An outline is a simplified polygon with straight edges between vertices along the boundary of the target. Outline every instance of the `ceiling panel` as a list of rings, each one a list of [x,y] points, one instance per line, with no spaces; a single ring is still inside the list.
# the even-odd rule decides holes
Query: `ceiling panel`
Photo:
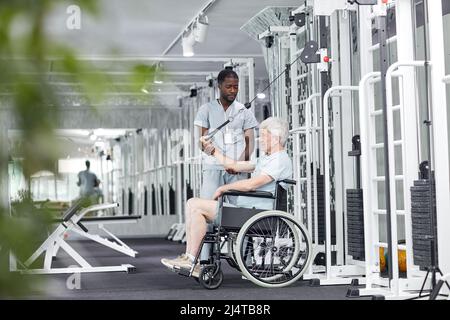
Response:
[[[82,9],[81,30],[70,30],[65,26],[68,15],[65,8],[72,3],[68,1],[63,1],[56,7],[47,20],[46,29],[52,38],[75,48],[79,54],[96,56],[113,54],[132,56],[160,56],[186,25],[208,1],[204,0],[187,0],[183,1],[175,0],[100,0],[99,4],[100,10],[98,17],[91,17]],[[239,28],[251,18],[267,6],[298,6],[301,0],[217,0],[207,13],[210,25],[205,43],[197,43],[194,48],[196,56],[237,56],[242,55],[259,56],[256,60],[256,77],[260,78],[266,76],[265,68],[260,45]],[[185,70],[192,67],[201,70],[211,69],[211,65],[207,65],[187,63],[178,65],[179,70]],[[167,55],[182,55],[181,43],[179,40]],[[213,68],[220,68],[220,64],[216,64]],[[172,66],[170,70],[177,71]]]

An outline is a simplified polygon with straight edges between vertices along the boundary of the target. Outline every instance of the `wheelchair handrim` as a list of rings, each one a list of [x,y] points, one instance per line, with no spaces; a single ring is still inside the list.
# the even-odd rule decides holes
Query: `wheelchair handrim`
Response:
[[[243,226],[240,231],[237,238],[238,247],[236,251],[237,261],[242,273],[254,283],[264,287],[283,287],[291,284],[299,279],[304,273],[307,270],[312,259],[312,248],[310,236],[306,229],[296,218],[291,215],[281,211],[277,211],[268,211],[262,212],[249,219]],[[304,237],[307,248],[307,259],[298,273],[291,279],[283,283],[267,283],[268,279],[276,279],[277,275],[265,278],[266,280],[255,278],[247,269],[247,267],[241,253],[243,239],[246,235],[249,229],[254,223],[268,217],[279,217],[289,221],[295,225],[300,229],[300,234]],[[301,235],[297,235],[298,238]]]

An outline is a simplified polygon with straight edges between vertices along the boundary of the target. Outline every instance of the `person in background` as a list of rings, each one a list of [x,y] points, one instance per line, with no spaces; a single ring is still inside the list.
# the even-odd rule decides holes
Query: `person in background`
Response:
[[[80,188],[80,192],[79,194],[81,198],[90,198],[96,201],[101,196],[101,192],[99,188],[100,182],[95,173],[90,171],[90,160],[85,160],[86,170],[80,171],[78,174],[78,179],[77,184]]]

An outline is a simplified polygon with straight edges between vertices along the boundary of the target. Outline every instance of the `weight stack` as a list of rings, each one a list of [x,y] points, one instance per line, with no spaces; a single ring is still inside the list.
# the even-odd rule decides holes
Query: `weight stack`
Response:
[[[434,222],[434,234],[433,232],[431,222],[431,205],[433,206],[434,220],[436,222],[436,211],[435,186],[434,181],[432,187],[432,194],[430,198],[430,189],[429,180],[422,179],[414,181],[414,186],[410,188],[411,194],[411,212],[412,226],[413,248],[413,258],[414,264],[423,268],[431,266],[431,241],[428,239],[436,234],[436,224]],[[436,255],[436,265],[438,262],[438,258]]]
[[[326,235],[325,228],[326,230],[325,221],[325,202],[324,195],[325,197],[324,186],[324,176],[320,174],[320,169],[317,169],[316,175],[317,179],[317,189],[318,199],[317,203],[318,209],[318,236],[319,244],[325,243]],[[336,244],[335,219],[335,212],[333,209],[330,213],[331,217],[331,240],[332,244]],[[314,185],[312,185],[312,196],[314,200]],[[314,236],[314,229],[313,230],[313,238]]]
[[[319,244],[323,244],[325,241],[325,215],[324,192],[324,176],[320,175],[320,171],[318,168],[316,173],[317,185],[317,203],[318,209],[317,207],[318,222],[314,221],[314,225],[316,222],[318,225],[318,236]],[[312,198],[314,199],[315,195],[314,194],[314,183],[312,183]],[[313,228],[313,238],[315,235],[315,228]],[[313,204],[314,207],[314,201]]]
[[[348,250],[348,254],[352,256],[356,260],[365,260],[364,232],[364,222],[363,199],[363,189],[346,189],[347,211],[347,228]]]

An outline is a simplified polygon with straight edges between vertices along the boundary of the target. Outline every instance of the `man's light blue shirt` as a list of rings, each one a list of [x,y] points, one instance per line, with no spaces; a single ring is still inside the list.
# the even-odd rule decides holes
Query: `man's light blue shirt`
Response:
[[[218,101],[214,100],[201,106],[198,111],[193,124],[199,127],[209,128],[208,133],[212,131],[224,123],[231,115],[234,119],[217,133],[213,138],[214,145],[227,157],[234,160],[245,160],[241,158],[245,150],[246,145],[244,135],[245,130],[257,127],[258,123],[254,115],[250,110],[246,109],[244,105],[236,101],[231,104],[226,111]],[[202,160],[205,167],[219,169],[223,170],[223,166],[219,163],[215,157],[202,153]],[[232,138],[231,143],[225,143],[225,134],[228,133]]]
[[[273,178],[273,181],[258,188],[256,191],[262,191],[275,193],[276,181],[287,179],[291,179],[293,174],[292,162],[288,154],[284,150],[268,155],[263,155],[258,160],[252,177],[256,177],[262,174],[266,174]],[[237,200],[237,206],[250,208],[254,207],[258,209],[273,209],[274,200],[272,199],[245,197],[240,196]],[[283,184],[281,184],[283,188],[287,187]]]

